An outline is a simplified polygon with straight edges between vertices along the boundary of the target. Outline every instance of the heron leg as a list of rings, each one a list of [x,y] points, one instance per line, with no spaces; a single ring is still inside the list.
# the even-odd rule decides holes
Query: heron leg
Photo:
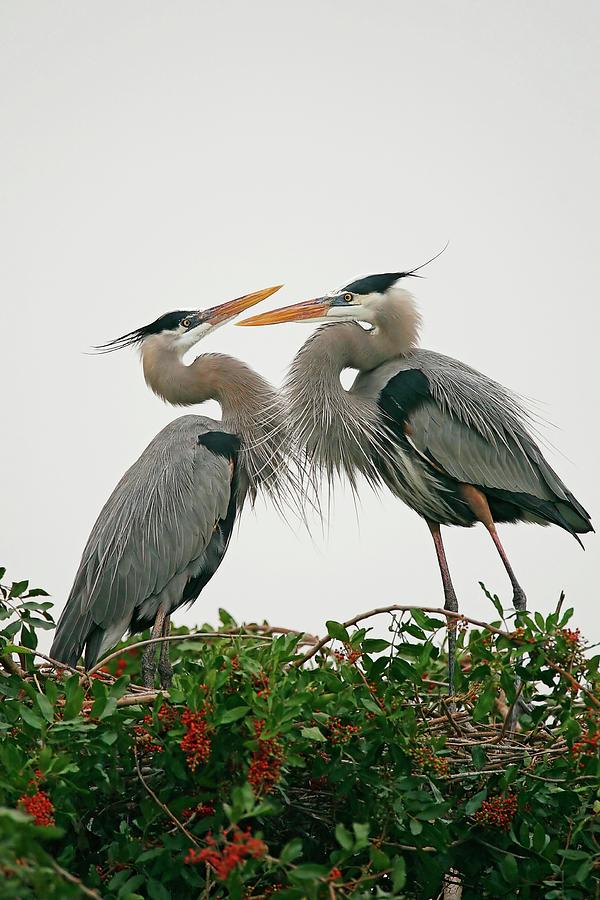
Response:
[[[155,676],[156,672],[156,643],[151,643],[146,648],[142,656],[141,667],[142,680],[145,687],[150,689],[154,687]],[[162,637],[164,621],[167,615],[166,607],[161,605],[158,610],[156,616],[151,632],[151,639]]]
[[[527,598],[516,577],[501,542],[490,510],[488,501],[484,493],[473,485],[461,484],[461,493],[464,499],[477,519],[483,523],[488,531],[497,549],[513,588],[513,606],[518,611],[526,611]]]
[[[426,519],[434,542],[443,585],[445,601],[444,608],[453,612],[458,612],[458,602],[451,578],[442,539],[440,524]],[[456,634],[457,623],[454,617],[448,621],[448,690],[450,695],[454,695],[454,686]]]
[[[163,641],[161,646],[158,669],[161,687],[169,689],[172,683],[173,668],[170,662],[169,642]],[[167,637],[170,632],[170,615],[165,615],[162,630],[162,636]]]
[[[471,485],[464,484],[460,486],[462,495],[477,519],[483,523],[488,531],[497,549],[513,588],[513,606],[517,612],[525,611],[527,607],[527,598],[516,577],[501,542],[490,510],[488,501],[483,492]],[[514,704],[508,725],[509,731],[516,730],[520,711],[527,710],[527,704],[522,696],[518,696],[518,702]],[[516,675],[514,683],[518,695],[521,687],[521,679]],[[522,656],[515,661],[518,666],[521,662]]]

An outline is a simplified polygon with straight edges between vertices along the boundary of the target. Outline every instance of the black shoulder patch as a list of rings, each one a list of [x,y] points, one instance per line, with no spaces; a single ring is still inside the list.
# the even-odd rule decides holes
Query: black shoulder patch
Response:
[[[400,278],[409,273],[401,272],[396,273],[374,274],[354,281],[345,286],[342,290],[354,293],[364,295],[372,293],[384,293]]]
[[[414,410],[432,397],[428,380],[420,369],[411,369],[399,372],[389,380],[381,392],[379,400],[379,405],[382,410],[393,419],[404,422]]]
[[[210,451],[216,455],[222,456],[228,459],[234,459],[241,447],[241,441],[237,435],[219,431],[209,431],[202,434],[198,435],[197,443],[204,446]]]

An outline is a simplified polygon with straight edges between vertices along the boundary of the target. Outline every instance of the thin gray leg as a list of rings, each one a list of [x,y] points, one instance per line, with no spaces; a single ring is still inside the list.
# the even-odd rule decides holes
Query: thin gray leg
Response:
[[[444,608],[453,612],[458,612],[458,602],[451,578],[442,539],[440,525],[427,519],[428,525],[433,539],[443,584],[445,601]],[[451,697],[454,693],[454,685],[456,634],[457,623],[454,618],[448,621],[448,691]]]
[[[497,549],[510,580],[513,590],[513,602],[514,608],[518,611],[525,611],[527,607],[527,599],[524,591],[517,580],[506,553],[503,547],[495,527],[491,528],[487,527],[490,535]]]
[[[147,646],[142,656],[141,667],[142,680],[145,687],[151,689],[155,687],[156,661],[157,646],[155,642]],[[166,616],[166,610],[161,606],[157,612],[154,624],[151,633],[151,638],[157,638],[162,636],[164,620]]]
[[[161,643],[161,647],[158,668],[160,683],[162,688],[169,689],[172,683],[173,669],[170,660],[170,643],[166,641]],[[170,632],[170,615],[165,615],[163,623],[162,636],[167,637]]]

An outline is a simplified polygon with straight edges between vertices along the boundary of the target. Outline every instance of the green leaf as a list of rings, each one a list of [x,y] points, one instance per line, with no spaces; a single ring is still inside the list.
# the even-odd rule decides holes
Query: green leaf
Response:
[[[369,851],[371,862],[375,871],[383,871],[389,867],[390,861],[386,853],[372,844]]]
[[[584,851],[573,849],[558,849],[558,854],[566,859],[573,860],[583,860],[589,858],[589,853]]]
[[[81,709],[84,697],[84,692],[79,683],[79,675],[72,675],[65,683],[65,688],[66,700],[64,710],[64,720],[69,720],[75,718],[79,713]]]
[[[301,838],[297,837],[288,842],[283,848],[279,856],[281,863],[288,864],[292,862],[302,854],[303,844]]]
[[[381,652],[390,647],[390,642],[386,640],[382,639],[368,638],[363,641],[361,646],[364,652],[369,653],[374,653]]]
[[[508,853],[500,860],[500,868],[503,878],[510,884],[515,884],[518,880],[518,868],[516,859],[512,854]]]
[[[416,836],[420,834],[423,830],[423,826],[421,822],[414,818],[411,818],[409,822],[409,827],[412,835]]]
[[[544,829],[540,823],[536,822],[534,826],[532,837],[532,845],[534,850],[539,853],[543,851],[550,839],[546,834]]]
[[[327,739],[325,737],[317,726],[313,726],[309,727],[305,727],[301,729],[301,736],[307,739],[311,740],[315,740],[321,742],[326,742]]]
[[[477,702],[473,710],[473,718],[476,722],[480,722],[486,719],[490,712],[493,706],[497,696],[497,689],[494,682],[490,682],[483,692],[481,693]]]
[[[146,889],[150,900],[171,900],[171,893],[158,881],[153,879],[149,879],[146,884]]]
[[[385,716],[385,713],[379,705],[369,698],[361,698],[361,703],[366,709],[375,714],[381,716]]]
[[[440,620],[434,619],[430,617],[421,610],[417,608],[413,608],[411,611],[411,615],[413,619],[419,627],[426,631],[434,631],[439,629],[445,627],[445,623]]]
[[[222,710],[216,717],[216,725],[222,725],[227,724],[238,720],[244,717],[249,712],[250,708],[246,705],[240,706],[229,709]]]
[[[219,608],[218,612],[219,618],[222,624],[227,628],[233,627],[233,628],[237,627],[237,623],[235,619],[223,608]]]
[[[35,699],[40,711],[47,722],[52,723],[54,720],[54,709],[48,698],[43,694],[37,692]]]
[[[307,863],[295,867],[289,872],[288,876],[291,881],[300,881],[300,882],[322,878],[325,878],[329,872],[329,867],[317,864]]]
[[[352,826],[355,836],[355,850],[360,850],[369,845],[368,837],[370,828],[369,823],[358,823],[354,822]]]
[[[13,582],[10,592],[9,597],[12,599],[21,596],[26,590],[28,586],[28,582],[29,581],[25,580],[20,582]]]
[[[392,879],[393,891],[395,895],[399,893],[405,885],[406,881],[406,866],[404,858],[398,855],[395,859],[392,869]]]
[[[465,806],[465,812],[467,816],[473,815],[476,811],[480,809],[484,799],[486,799],[487,795],[487,789],[483,789],[477,793],[472,797],[468,800]]]
[[[329,636],[344,643],[349,643],[349,635],[345,627],[340,623],[333,620],[327,620],[326,625]]]
[[[98,715],[98,719],[102,720],[114,714],[117,708],[117,699],[114,697],[108,697],[102,710]]]
[[[23,703],[19,703],[19,712],[24,722],[37,730],[41,730],[43,727],[43,721],[34,711]]]
[[[335,835],[338,842],[344,850],[349,851],[353,849],[354,845],[354,838],[342,822],[337,824],[335,830]]]
[[[499,616],[502,618],[504,617],[504,612],[501,604],[499,598],[495,595],[493,595],[488,591],[483,582],[479,582],[479,584],[488,599],[491,601]]]

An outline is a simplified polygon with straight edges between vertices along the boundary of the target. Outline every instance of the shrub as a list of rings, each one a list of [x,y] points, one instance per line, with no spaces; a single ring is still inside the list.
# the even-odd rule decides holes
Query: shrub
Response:
[[[328,622],[328,642],[266,626],[239,626],[223,611],[218,632],[206,625],[198,633],[179,628],[171,649],[176,678],[169,693],[138,688],[140,648],[130,641],[92,675],[51,667],[37,652],[37,631],[52,627],[51,603],[22,581],[0,591],[0,734],[0,896],[8,898],[73,898],[83,896],[124,900],[205,897],[260,898],[435,897],[453,876],[461,881],[463,898],[589,898],[598,895],[598,663],[578,631],[567,628],[573,610],[521,615],[509,622],[496,598],[488,595],[496,610],[493,624],[458,622],[457,696],[452,704],[446,697],[444,652],[433,638],[446,630],[445,620],[430,610],[391,608],[388,640],[373,636],[370,628]],[[508,732],[506,715],[520,694],[528,699],[517,734]]]

